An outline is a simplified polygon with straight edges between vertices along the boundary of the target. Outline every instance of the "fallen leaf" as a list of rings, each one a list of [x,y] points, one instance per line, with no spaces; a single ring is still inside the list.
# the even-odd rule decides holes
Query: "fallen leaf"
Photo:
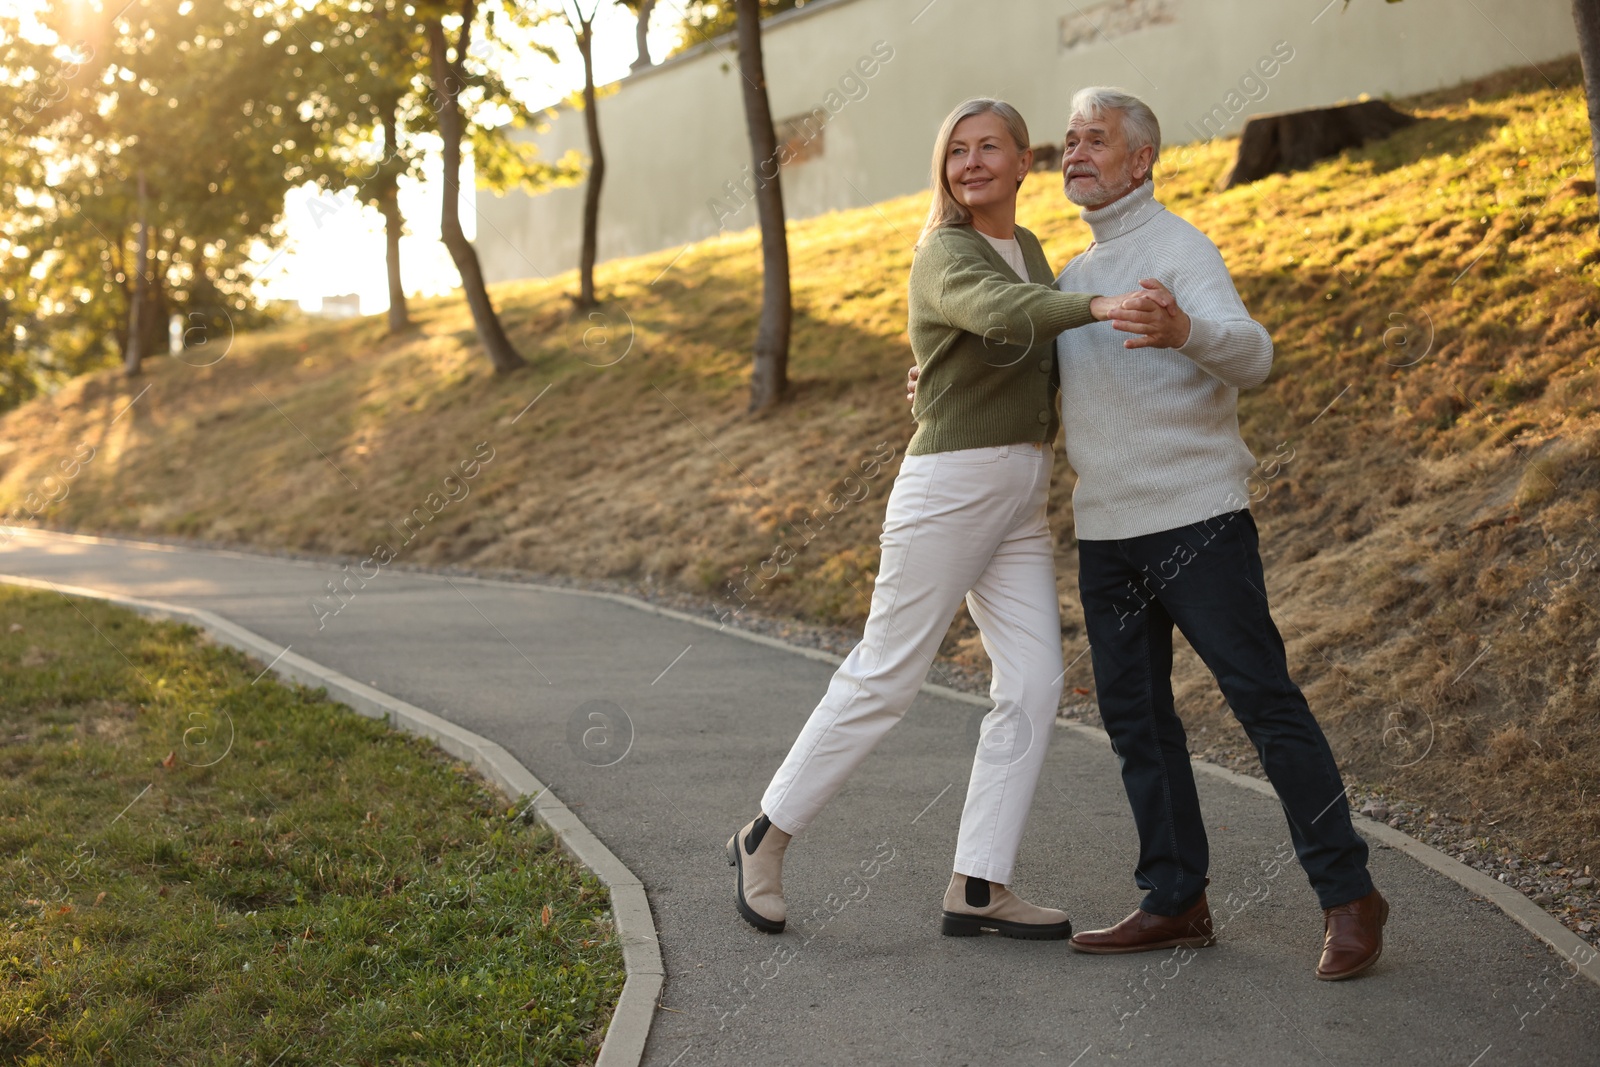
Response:
[[[542,926],[549,927],[552,921],[552,908],[547,904],[541,908],[540,916]]]
[[[163,884],[158,891],[158,897],[165,898],[168,896],[168,887]]]
[[[22,632],[24,628],[22,624],[13,622],[9,626],[9,632],[14,633]]]
[[[161,761],[161,767],[170,769],[175,766],[176,760],[175,750],[169,752],[167,756]]]
[[[100,891],[94,901],[94,906],[100,905],[108,894],[104,891]]]
[[[538,1005],[537,998],[533,999],[523,1005],[520,1010],[528,1011],[535,1010]]]
[[[1090,695],[1091,690],[1087,688],[1078,687],[1074,687],[1073,692],[1078,695]]]

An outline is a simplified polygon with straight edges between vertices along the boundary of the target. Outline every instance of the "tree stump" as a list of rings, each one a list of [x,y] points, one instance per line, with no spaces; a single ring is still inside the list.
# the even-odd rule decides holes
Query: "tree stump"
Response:
[[[1308,109],[1258,116],[1249,119],[1242,132],[1236,164],[1223,186],[1227,189],[1247,184],[1274,173],[1287,173],[1308,168],[1317,161],[1382,138],[1418,120],[1382,101],[1374,100],[1345,105]]]

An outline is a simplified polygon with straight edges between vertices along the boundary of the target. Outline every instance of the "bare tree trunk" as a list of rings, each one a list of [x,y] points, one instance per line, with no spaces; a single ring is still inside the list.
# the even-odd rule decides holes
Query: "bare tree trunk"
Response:
[[[578,46],[583,60],[585,80],[583,92],[586,131],[591,159],[585,193],[580,270],[580,292],[577,302],[579,309],[585,310],[598,305],[594,284],[594,268],[597,256],[597,234],[600,199],[605,173],[605,162],[598,121],[592,54],[593,36],[593,13],[588,20],[583,20],[579,9],[576,33]]]
[[[653,66],[648,47],[648,35],[651,16],[657,0],[641,0],[637,13],[636,36],[637,56],[630,69],[635,71]]]
[[[164,354],[169,350],[168,325],[171,308],[167,288],[160,271],[152,270],[144,317],[145,331],[145,353],[159,352]],[[156,263],[161,261],[159,246],[153,258]]]
[[[1600,0],[1573,0],[1573,15],[1577,33],[1590,121],[1592,152],[1590,162],[1597,167],[1597,176],[1600,176]]]
[[[387,103],[383,110],[383,123],[386,159],[379,190],[379,205],[385,221],[386,249],[386,262],[389,302],[387,318],[390,334],[404,332],[410,324],[406,299],[401,279],[400,246],[404,222],[398,203],[398,178],[394,170],[399,156],[396,115],[398,100]]]
[[[462,124],[457,95],[463,82],[459,66],[467,47],[475,9],[473,0],[463,3],[463,25],[457,40],[457,60],[450,60],[444,30],[438,17],[428,19],[424,25],[429,46],[439,128],[443,143],[443,164],[444,186],[440,235],[457,267],[479,339],[497,373],[507,373],[526,365],[507,337],[489,297],[475,250],[461,227],[459,213]]]
[[[126,378],[138,377],[142,372],[142,363],[146,350],[146,341],[149,331],[149,249],[150,239],[147,200],[147,185],[142,167],[138,174],[139,234],[134,268],[137,272],[129,311],[128,340],[125,350],[123,371]]]
[[[755,347],[749,411],[763,412],[782,402],[787,391],[787,367],[792,315],[789,262],[777,143],[765,81],[761,39],[759,0],[736,0],[738,53],[747,125],[755,169],[757,206],[762,238],[763,266],[763,304]]]
[[[387,330],[392,334],[404,332],[410,325],[407,302],[402,282],[400,255],[400,246],[404,222],[398,203],[397,189],[391,185],[380,192],[380,209],[385,221],[387,283],[389,300],[387,316]]]
[[[127,261],[127,232],[119,231],[116,238],[108,242],[109,261],[106,267],[106,280],[109,285],[114,285],[122,294],[129,307],[131,317],[133,302],[132,292],[133,282],[132,270]],[[124,319],[117,331],[115,339],[119,352],[119,361],[125,362],[127,358],[130,320]]]

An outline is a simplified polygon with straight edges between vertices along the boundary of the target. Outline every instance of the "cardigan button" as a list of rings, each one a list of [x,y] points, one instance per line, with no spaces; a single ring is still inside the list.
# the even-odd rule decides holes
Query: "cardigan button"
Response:
[[[1041,424],[1048,424],[1050,417],[1049,410],[1038,412],[1038,422]]]
[[[1054,360],[1050,358],[1040,360],[1039,369],[1043,372],[1048,373],[1053,365]]]

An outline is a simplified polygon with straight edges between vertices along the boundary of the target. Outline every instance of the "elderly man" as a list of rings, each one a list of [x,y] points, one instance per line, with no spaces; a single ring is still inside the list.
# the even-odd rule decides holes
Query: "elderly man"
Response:
[[[1118,759],[1141,843],[1134,881],[1146,893],[1137,910],[1114,927],[1074,935],[1072,948],[1085,953],[1114,954],[1215,943],[1206,894],[1209,852],[1183,726],[1171,690],[1172,634],[1176,625],[1210,670],[1253,744],[1286,812],[1292,843],[1325,912],[1325,940],[1315,977],[1335,981],[1361,973],[1378,959],[1389,906],[1368,875],[1366,845],[1353,827],[1342,780],[1329,745],[1289,672],[1283,642],[1271,617],[1246,483],[1256,461],[1238,434],[1237,390],[1262,384],[1270,372],[1274,346],[1266,330],[1251,319],[1213,242],[1155,200],[1152,172],[1161,150],[1159,124],[1147,104],[1117,89],[1089,88],[1075,96],[1063,151],[1064,190],[1093,231],[1094,243],[1066,267],[1057,282],[1062,290],[1113,293],[1145,287],[1150,296],[1130,301],[1107,322],[1068,332],[1057,339],[1067,456],[1078,476],[1073,502],[1080,563],[1080,586],[1101,715]]]

